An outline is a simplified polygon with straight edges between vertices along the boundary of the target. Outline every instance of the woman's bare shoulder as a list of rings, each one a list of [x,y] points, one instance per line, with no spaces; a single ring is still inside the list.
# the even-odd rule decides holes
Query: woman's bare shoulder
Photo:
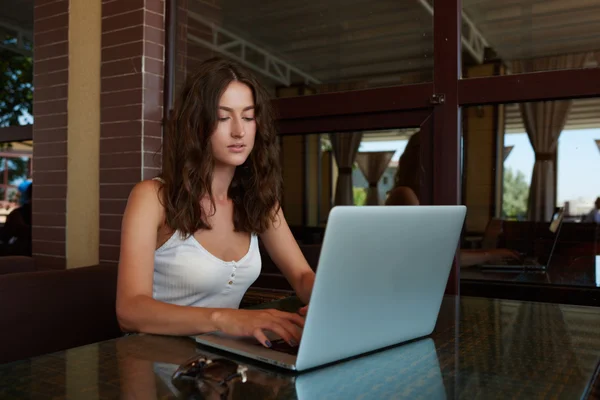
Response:
[[[130,194],[128,202],[128,208],[133,208],[137,210],[143,210],[159,216],[162,220],[164,216],[164,207],[161,200],[162,196],[161,189],[163,185],[160,181],[152,179],[153,180],[145,180],[138,183],[134,186]]]

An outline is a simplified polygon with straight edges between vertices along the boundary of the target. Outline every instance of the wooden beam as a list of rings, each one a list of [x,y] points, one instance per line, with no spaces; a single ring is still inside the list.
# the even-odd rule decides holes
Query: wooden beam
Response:
[[[347,115],[363,113],[388,111],[421,109],[431,107],[429,102],[432,92],[432,83],[427,83],[383,88],[330,93],[307,96],[274,99],[273,104],[278,114],[278,119],[298,119],[310,117],[318,117],[338,115]]]
[[[581,69],[550,71],[522,74],[467,79],[459,80],[458,92],[459,104],[463,106],[502,103],[512,103],[532,101],[545,101],[563,99],[573,99],[591,97],[600,97],[600,68]]]
[[[15,126],[4,127],[0,128],[0,143],[13,142],[25,141],[29,140],[33,140],[33,125],[29,125]]]
[[[460,205],[460,152],[461,122],[458,98],[458,82],[461,76],[461,15],[462,7],[461,0],[435,0],[434,5],[434,91],[441,103],[434,108],[433,133],[433,150],[432,154],[433,166],[433,205]],[[446,294],[459,295],[460,283],[460,270],[458,260],[456,257],[446,288]]]
[[[293,134],[303,134],[337,132],[346,132],[370,130],[389,129],[419,127],[424,120],[430,115],[431,110],[414,110],[416,111],[379,112],[341,116],[332,116],[316,118],[284,119],[278,121],[278,131],[280,135]]]

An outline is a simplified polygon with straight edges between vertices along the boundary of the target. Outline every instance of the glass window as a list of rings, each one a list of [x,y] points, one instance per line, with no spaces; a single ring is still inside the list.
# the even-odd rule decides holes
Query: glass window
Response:
[[[600,53],[598,46],[600,35],[600,2],[584,0],[562,1],[558,0],[542,1],[527,0],[513,1],[479,0],[463,0],[463,50],[465,65],[490,64],[495,66],[491,68],[482,68],[464,76],[469,77],[514,74],[543,71],[599,67]]]
[[[6,158],[4,157],[0,157],[0,184],[4,184],[6,183],[6,179],[5,178],[7,174],[6,169]],[[0,197],[0,199],[3,199],[3,197]]]
[[[600,175],[590,172],[600,170],[600,153],[596,143],[600,136],[600,118],[587,111],[589,106],[600,99],[555,101],[550,108],[548,102],[489,105],[466,107],[464,111],[463,134],[464,141],[463,200],[468,209],[465,232],[461,245],[461,279],[478,280],[520,281],[530,283],[581,286],[596,286],[595,256],[598,248],[600,227],[591,216],[600,213],[600,206],[596,200],[600,195]],[[560,215],[558,230],[553,223]],[[515,264],[508,272],[506,264]]]
[[[329,212],[334,205],[384,205],[388,199],[394,204],[406,204],[419,201],[425,171],[420,162],[419,130],[414,129],[392,129],[372,131],[346,132],[326,134],[281,135],[282,167],[284,188],[283,195],[283,206],[288,222],[299,241],[315,243],[321,239]],[[353,154],[339,153],[346,150],[354,150]],[[397,184],[401,186],[401,190],[393,192]]]
[[[275,2],[230,0],[219,2],[218,6],[199,0],[179,1],[176,79],[177,88],[188,70],[193,70],[195,64],[216,55],[230,57],[242,62],[255,71],[271,89],[274,97],[343,91],[432,81],[433,56],[432,15],[428,3],[410,0],[390,1],[354,1],[330,0],[323,2],[297,2],[288,0]]]
[[[13,187],[8,187],[6,193],[6,198],[9,203],[12,203],[17,204],[19,201],[20,194],[17,188]]]
[[[29,167],[29,157],[15,157],[7,159],[8,177],[8,183],[11,185],[18,186],[22,182],[28,178],[30,174]]]
[[[29,155],[25,156],[20,154],[24,152],[20,143],[11,143],[10,145],[4,146],[3,155],[0,159],[0,187],[2,191],[0,195],[0,202],[4,202],[9,207],[17,206],[19,198],[18,186],[24,181],[31,178],[30,163],[31,159]]]

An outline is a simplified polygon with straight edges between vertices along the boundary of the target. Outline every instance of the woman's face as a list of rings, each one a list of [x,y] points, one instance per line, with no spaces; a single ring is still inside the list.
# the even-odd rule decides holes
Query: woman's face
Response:
[[[253,94],[250,88],[246,85],[237,81],[233,81],[228,86],[221,97],[219,104],[217,126],[210,139],[213,155],[217,165],[237,167],[245,162],[253,148],[256,134],[255,108]]]

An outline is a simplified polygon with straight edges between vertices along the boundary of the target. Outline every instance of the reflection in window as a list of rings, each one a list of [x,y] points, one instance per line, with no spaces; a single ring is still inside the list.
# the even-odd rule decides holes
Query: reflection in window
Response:
[[[558,152],[558,162],[557,166],[558,172],[557,180],[558,184],[558,205],[566,207],[568,216],[573,219],[579,220],[584,218],[594,207],[594,201],[600,194],[600,174],[592,171],[600,171],[600,154],[594,140],[600,137],[600,129],[579,129],[577,130],[567,130],[562,133],[559,139]]]
[[[32,159],[28,156],[23,156],[14,154],[10,154],[10,150],[5,150],[4,156],[0,158],[0,187],[2,190],[0,193],[0,202],[2,202],[5,208],[13,208],[17,206],[19,199],[18,185],[31,178],[31,170],[30,165]]]
[[[470,57],[465,57],[465,63],[495,63],[498,67],[486,70],[480,70],[478,74],[468,74],[467,77],[514,74],[542,71],[589,68],[599,67],[600,59],[600,51],[598,51],[598,37],[600,33],[600,2],[583,0],[561,1],[531,1],[463,0],[463,38],[463,48]]]
[[[595,283],[597,287],[600,287],[600,255],[597,255],[595,258]]]
[[[411,138],[418,138],[414,129],[389,129],[385,130],[297,135],[285,135],[280,137],[282,146],[283,205],[287,220],[298,240],[314,243],[318,241],[317,231],[322,233],[330,211],[334,205],[366,205],[385,204],[388,194],[394,187],[399,161],[406,152],[407,144]],[[419,145],[413,147],[404,164],[404,182],[411,185],[423,171],[415,163],[419,164]],[[420,186],[416,185],[415,196],[419,196]]]
[[[6,162],[6,158],[4,157],[0,157],[0,184],[4,184],[6,183],[5,176]],[[0,199],[3,199],[5,197],[0,197]]]
[[[179,0],[178,5],[181,11],[177,24],[178,30],[187,33],[187,38],[177,43],[178,63],[177,70],[184,73],[176,77],[176,88],[183,80],[186,69],[191,70],[197,63],[214,56],[230,57],[246,64],[271,88],[274,95],[283,97],[418,83],[432,80],[433,54],[433,17],[428,5],[413,0],[344,2],[339,0],[329,0],[318,2],[302,2],[286,1],[270,2],[231,0],[220,1],[218,7],[201,0]]]
[[[528,198],[535,156],[529,140],[525,133],[514,133],[512,134],[506,134],[504,138],[504,153],[503,151],[504,163],[502,197],[502,218],[513,220],[526,220],[527,216]]]
[[[7,158],[8,180],[9,185],[18,186],[22,182],[28,178],[29,174],[29,158],[25,157]]]
[[[388,194],[393,189],[394,179],[398,166],[398,162],[406,147],[408,139],[415,130],[398,130],[398,136],[395,140],[393,137],[385,137],[390,133],[382,132],[373,132],[363,135],[363,139],[360,146],[358,156],[364,167],[356,169],[353,175],[353,185],[366,194],[373,184],[369,182],[369,173],[375,175],[370,177],[372,182],[377,175],[379,175],[379,179],[376,184],[377,188],[377,204],[384,204]],[[365,194],[364,200],[361,204],[367,204],[367,199]],[[378,166],[377,164],[385,161],[385,166]],[[371,205],[375,203],[375,200],[371,200]],[[355,200],[355,204],[359,204]]]
[[[600,171],[600,155],[596,142],[600,137],[600,114],[575,100],[566,104],[556,102],[488,105],[465,107],[464,114],[463,135],[465,139],[463,181],[464,204],[468,207],[465,232],[461,244],[463,253],[475,258],[475,262],[461,270],[461,279],[472,280],[518,281],[523,283],[597,286],[599,271],[596,262],[598,233],[595,224],[584,223],[583,218],[594,206],[595,199],[600,195],[600,176],[594,171]],[[556,239],[557,246],[546,272],[538,274],[526,273],[522,263],[510,273],[479,269],[482,264],[497,266],[512,262],[505,259],[516,256],[512,251],[525,257],[526,262],[536,261],[542,264],[547,261]],[[561,229],[556,236],[549,229],[550,219],[557,207],[565,207],[565,216]],[[589,106],[600,99],[584,99]]]

